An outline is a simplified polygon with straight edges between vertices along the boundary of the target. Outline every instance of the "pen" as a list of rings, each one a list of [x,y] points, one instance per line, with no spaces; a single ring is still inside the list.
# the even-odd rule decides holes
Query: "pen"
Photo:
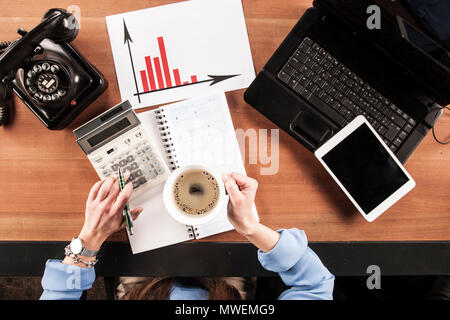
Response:
[[[124,208],[123,211],[123,216],[125,217],[127,230],[129,231],[130,235],[133,235],[132,228],[133,225],[131,216],[128,203],[127,203]],[[118,180],[120,191],[124,190],[125,184],[124,178],[122,173],[121,168],[119,168],[118,173]]]

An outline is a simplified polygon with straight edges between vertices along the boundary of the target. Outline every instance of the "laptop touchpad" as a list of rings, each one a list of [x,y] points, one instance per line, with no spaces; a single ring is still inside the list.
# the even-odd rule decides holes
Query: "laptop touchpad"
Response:
[[[297,115],[295,119],[291,122],[290,129],[300,138],[304,140],[314,147],[318,147],[322,143],[332,136],[333,132],[332,128],[323,120],[317,115],[307,110],[301,110]]]

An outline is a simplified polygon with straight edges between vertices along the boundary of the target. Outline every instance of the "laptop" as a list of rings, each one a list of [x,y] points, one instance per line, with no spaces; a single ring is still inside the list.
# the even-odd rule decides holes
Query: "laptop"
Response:
[[[243,97],[247,102],[310,150],[314,151],[323,144],[358,115],[363,115],[401,162],[405,162],[437,120],[441,112],[440,107],[450,103],[449,53],[432,36],[422,33],[400,2],[388,0],[315,0],[314,7],[307,10],[246,91]],[[366,26],[369,15],[366,11],[369,6],[376,4],[380,9],[381,29],[370,29]]]

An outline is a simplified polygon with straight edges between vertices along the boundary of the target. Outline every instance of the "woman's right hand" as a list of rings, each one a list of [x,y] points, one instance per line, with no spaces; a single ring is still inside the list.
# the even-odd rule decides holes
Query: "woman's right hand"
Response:
[[[256,180],[243,175],[242,174],[233,172],[234,173],[222,175],[225,187],[230,199],[228,205],[228,216],[229,220],[237,231],[245,236],[254,232],[258,223],[253,213],[252,209],[258,185]]]
[[[225,187],[229,195],[228,212],[228,219],[234,227],[236,231],[243,235],[258,248],[264,252],[271,250],[277,243],[279,239],[279,233],[259,223],[253,213],[253,206],[258,184],[256,180],[243,175],[239,173],[232,173],[229,175],[227,174],[223,175],[223,179]]]

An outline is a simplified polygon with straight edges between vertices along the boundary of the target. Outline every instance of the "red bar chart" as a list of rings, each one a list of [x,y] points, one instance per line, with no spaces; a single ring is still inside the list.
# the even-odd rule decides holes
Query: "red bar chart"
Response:
[[[153,91],[157,91],[174,87],[177,87],[198,82],[197,81],[197,75],[190,75],[190,81],[181,81],[180,68],[170,69],[164,39],[161,35],[157,39],[159,51],[159,56],[146,56],[144,57],[146,69],[140,71],[141,80],[143,93]]]

